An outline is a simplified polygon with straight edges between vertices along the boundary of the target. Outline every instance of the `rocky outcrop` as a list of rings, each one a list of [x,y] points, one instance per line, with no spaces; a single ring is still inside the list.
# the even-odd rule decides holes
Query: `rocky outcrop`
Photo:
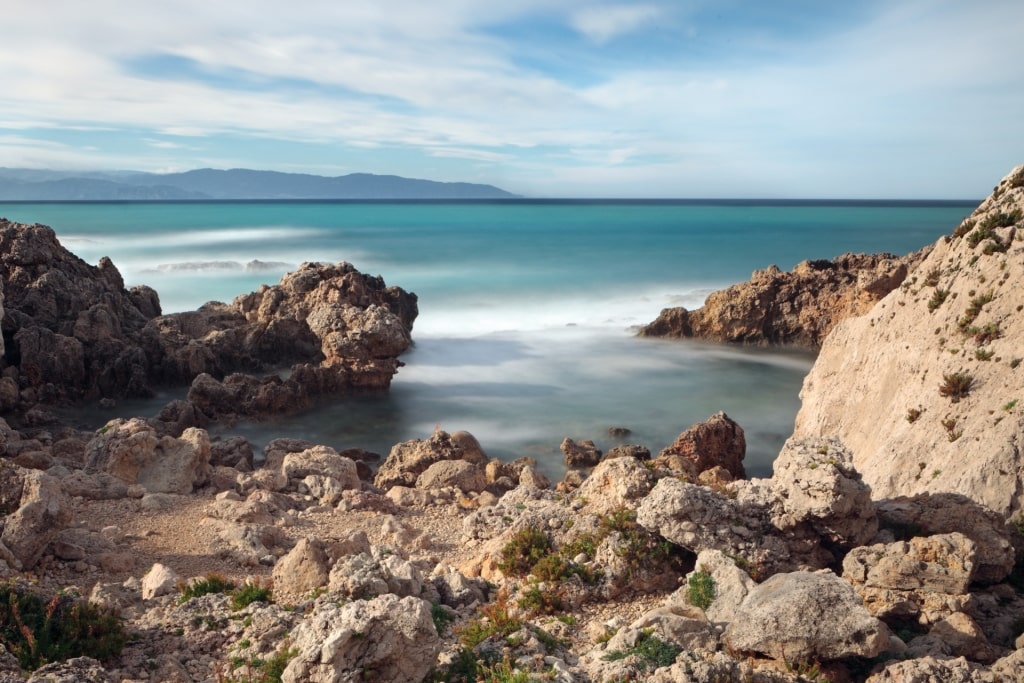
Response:
[[[847,253],[832,260],[803,261],[790,272],[784,272],[774,265],[754,272],[749,282],[735,285],[709,295],[703,307],[692,311],[680,307],[663,310],[657,319],[640,330],[640,336],[687,338],[691,337],[720,342],[733,342],[762,345],[787,344],[816,348],[839,322],[848,317],[862,314],[899,285],[922,258],[920,253],[901,258],[891,254],[868,255]]]
[[[437,429],[427,440],[416,439],[395,445],[376,473],[374,484],[380,489],[388,489],[394,486],[414,487],[417,483],[418,478],[436,463],[444,461],[464,460],[472,464],[483,466],[487,463],[487,459],[475,438],[466,432],[456,432],[451,434]]]
[[[150,318],[160,312],[158,296],[146,286],[127,290],[116,267],[108,258],[101,259],[97,267],[88,264],[62,247],[51,228],[39,224],[27,225],[0,219],[0,279],[4,296],[2,322],[5,375],[15,382],[18,392],[15,404],[6,408],[30,407],[38,402],[54,403],[111,397],[150,395],[147,359],[139,344],[139,334]]]
[[[857,467],[878,498],[929,492],[959,492],[1007,516],[1024,508],[1024,462],[1021,457],[1024,424],[1024,369],[1019,341],[1024,335],[1024,319],[1019,312],[1024,303],[1024,262],[1018,234],[1024,224],[1024,167],[1018,167],[998,185],[995,192],[950,235],[939,240],[911,278],[862,316],[848,318],[830,334],[802,388],[802,407],[796,421],[795,436],[837,435],[853,450]]]
[[[231,304],[212,302],[194,311],[161,316],[158,294],[146,286],[127,290],[118,269],[106,257],[93,267],[64,249],[49,226],[17,224],[0,218],[0,290],[2,294],[3,380],[0,384],[0,409],[26,409],[37,405],[151,395],[154,386],[193,384],[189,399],[206,415],[253,415],[300,410],[319,396],[359,390],[387,389],[400,364],[396,357],[409,347],[412,326],[418,312],[416,296],[359,272],[351,265],[306,263],[279,283],[236,298]],[[286,377],[256,378],[254,374],[278,370],[293,365]]]
[[[59,480],[45,473],[33,470],[28,470],[21,473],[19,508],[5,518],[0,543],[0,559],[13,560],[16,568],[29,570],[35,567],[49,542],[72,521],[72,512],[69,502],[61,489]]]

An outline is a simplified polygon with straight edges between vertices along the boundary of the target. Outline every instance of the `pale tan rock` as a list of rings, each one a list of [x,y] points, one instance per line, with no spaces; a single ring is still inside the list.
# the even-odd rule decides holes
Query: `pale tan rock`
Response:
[[[28,470],[23,473],[23,485],[19,508],[6,517],[0,542],[17,561],[19,568],[30,569],[36,565],[50,541],[71,522],[72,514],[70,503],[61,488],[59,480],[47,474],[34,470]]]
[[[142,579],[141,591],[143,600],[147,600],[164,595],[172,594],[177,588],[180,578],[170,567],[160,563],[156,563],[149,570]]]
[[[282,475],[292,483],[296,483],[310,476],[329,477],[334,479],[339,485],[341,490],[352,489],[358,489],[360,485],[355,463],[351,459],[341,456],[332,448],[320,444],[311,448],[295,453],[289,453],[284,456],[281,468]]]
[[[433,489],[447,487],[454,487],[466,493],[483,491],[487,483],[485,473],[480,465],[463,460],[452,460],[450,461],[441,461],[431,464],[417,479],[415,488],[424,489]]]
[[[134,418],[129,420],[117,419],[108,422],[86,446],[86,470],[91,473],[102,472],[112,475],[129,485],[139,485],[153,493],[191,493],[195,487],[205,484],[210,474],[210,441],[205,429],[187,428],[178,439],[170,436],[159,437],[155,429],[142,419]]]
[[[993,251],[993,238],[975,239],[982,223],[1024,208],[1024,186],[1012,187],[1016,168],[973,213],[962,234],[941,238],[910,279],[861,316],[845,319],[826,339],[801,392],[803,403],[796,421],[794,436],[839,436],[854,453],[855,464],[878,499],[927,492],[959,492],[1005,516],[1024,507],[1024,471],[1020,455],[1024,448],[1024,381],[1019,340],[1024,336],[1024,318],[1017,310],[1024,302],[1024,261],[1018,257],[1020,217],[1016,227],[993,228],[992,233],[1007,252]],[[956,403],[939,390],[954,373],[967,373],[974,387]]]
[[[328,556],[323,543],[316,538],[305,538],[299,540],[293,548],[275,564],[272,576],[275,590],[289,595],[302,595],[327,585],[330,571]]]
[[[605,514],[613,510],[624,507],[634,508],[639,500],[649,493],[655,482],[655,475],[642,463],[632,457],[607,459],[599,463],[573,494],[575,500],[586,501],[587,509],[597,514]]]

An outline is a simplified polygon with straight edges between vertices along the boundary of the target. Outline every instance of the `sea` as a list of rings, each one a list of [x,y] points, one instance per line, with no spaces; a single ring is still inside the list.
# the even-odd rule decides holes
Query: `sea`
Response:
[[[158,291],[164,312],[190,310],[271,284],[303,262],[346,262],[418,295],[420,313],[413,331],[414,342],[388,393],[339,398],[300,414],[214,427],[215,433],[245,435],[258,450],[274,437],[297,437],[343,449],[357,447],[385,455],[395,443],[428,436],[436,429],[472,432],[491,458],[534,457],[543,473],[558,479],[565,472],[559,445],[564,438],[593,441],[602,450],[624,443],[645,445],[655,454],[689,426],[723,410],[744,428],[747,441],[746,469],[751,476],[769,476],[775,456],[792,430],[802,381],[815,359],[810,351],[750,348],[682,340],[637,338],[635,329],[671,306],[699,307],[710,292],[749,278],[753,271],[773,264],[787,271],[804,259],[830,259],[845,252],[910,253],[951,232],[977,201],[505,200],[451,202],[317,201],[0,203],[0,217],[52,226],[64,246],[91,264],[110,256],[129,286],[145,283]],[[147,402],[124,401],[112,408],[84,407],[72,415],[79,426],[94,430],[113,417],[154,414],[165,401],[184,396],[185,389],[168,389]],[[612,426],[631,431],[625,438],[609,435]]]

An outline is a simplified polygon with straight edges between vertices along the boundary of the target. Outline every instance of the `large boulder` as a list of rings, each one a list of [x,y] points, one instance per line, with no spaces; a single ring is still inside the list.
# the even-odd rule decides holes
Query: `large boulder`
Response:
[[[180,438],[166,436],[158,438],[156,430],[144,420],[137,418],[127,420],[119,418],[108,422],[86,446],[86,471],[92,473],[105,473],[113,476],[129,485],[137,484],[144,486],[148,492],[185,494],[206,483],[210,473],[210,441],[206,430],[194,428],[185,429]]]
[[[329,559],[323,542],[315,538],[305,538],[299,540],[289,553],[280,559],[274,566],[273,577],[275,591],[281,595],[301,596],[327,585],[330,570]]]
[[[292,631],[292,645],[298,652],[282,674],[282,683],[334,683],[363,680],[366,672],[373,672],[375,679],[392,683],[420,683],[434,665],[442,645],[431,617],[431,603],[416,597],[400,597],[388,594],[368,600],[361,600],[339,605],[332,600],[318,601],[312,614]]]
[[[813,572],[798,572],[774,575],[750,591],[724,633],[724,639],[733,650],[762,653],[781,661],[834,660],[854,656],[871,658],[888,649],[891,633],[885,624],[868,613],[850,585],[829,571]]]

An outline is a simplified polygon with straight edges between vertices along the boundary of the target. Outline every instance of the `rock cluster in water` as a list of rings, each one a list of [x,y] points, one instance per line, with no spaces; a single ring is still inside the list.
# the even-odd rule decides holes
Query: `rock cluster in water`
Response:
[[[46,407],[70,402],[148,396],[158,386],[191,384],[190,402],[207,416],[271,414],[302,409],[321,396],[357,390],[386,390],[399,365],[398,356],[410,346],[412,325],[418,313],[416,295],[385,285],[383,279],[362,274],[349,264],[304,264],[276,284],[236,298],[231,304],[212,302],[195,311],[162,315],[157,293],[144,285],[127,290],[114,264],[104,257],[94,268],[63,248],[50,227],[0,221],[0,279],[3,285],[3,375],[0,379],[0,410],[37,416]],[[286,377],[262,374],[291,366]]]

